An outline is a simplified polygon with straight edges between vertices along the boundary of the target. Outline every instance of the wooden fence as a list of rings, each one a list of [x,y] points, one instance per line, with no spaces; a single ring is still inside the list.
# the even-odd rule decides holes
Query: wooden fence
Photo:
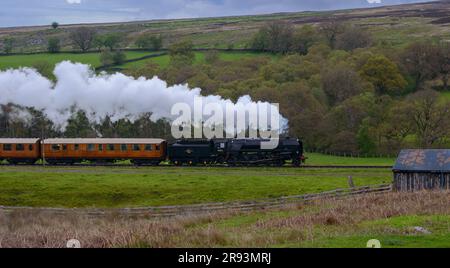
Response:
[[[300,204],[317,200],[321,200],[333,198],[340,198],[368,194],[392,192],[392,184],[384,184],[382,185],[369,186],[344,189],[340,189],[314,194],[309,194],[277,198],[265,199],[243,202],[213,203],[196,205],[176,206],[167,206],[139,208],[113,209],[67,209],[45,208],[17,207],[6,207],[0,206],[0,212],[10,213],[13,212],[28,212],[41,214],[62,215],[77,214],[96,217],[109,215],[120,216],[153,217],[158,218],[179,216],[196,215],[206,214],[224,211],[251,211],[280,208],[291,205]]]

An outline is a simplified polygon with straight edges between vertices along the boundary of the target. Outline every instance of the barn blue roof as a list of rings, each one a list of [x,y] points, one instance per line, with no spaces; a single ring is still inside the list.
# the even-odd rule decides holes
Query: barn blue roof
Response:
[[[394,171],[415,171],[428,172],[426,171],[435,172],[450,172],[450,150],[402,150],[400,154],[394,167]]]

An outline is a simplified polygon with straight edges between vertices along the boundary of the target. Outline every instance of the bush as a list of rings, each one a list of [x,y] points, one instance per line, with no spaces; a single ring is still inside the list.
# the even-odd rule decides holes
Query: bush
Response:
[[[3,40],[3,49],[6,54],[10,54],[13,50],[15,42],[15,39],[13,38],[7,38]]]
[[[60,40],[57,38],[50,38],[48,41],[48,52],[52,53],[56,53],[60,52],[61,48],[60,44]]]
[[[140,36],[139,36],[135,43],[136,46],[143,49],[155,50],[156,51],[161,50],[163,42],[161,35],[159,35],[155,36],[155,35],[144,34]]]
[[[212,51],[207,51],[205,54],[205,62],[209,64],[212,64],[218,61],[219,59],[219,52],[216,50],[210,50]]]
[[[113,61],[115,65],[121,65],[125,62],[127,57],[126,56],[126,55],[123,51],[119,50],[113,53]]]
[[[105,66],[112,65],[114,63],[114,59],[113,54],[109,49],[106,49],[102,51],[100,55],[100,61],[104,67]]]
[[[190,41],[181,41],[183,42],[176,43],[171,46],[169,51],[171,64],[173,65],[180,66],[191,65],[194,63],[195,59],[195,54],[193,51],[193,43]]]

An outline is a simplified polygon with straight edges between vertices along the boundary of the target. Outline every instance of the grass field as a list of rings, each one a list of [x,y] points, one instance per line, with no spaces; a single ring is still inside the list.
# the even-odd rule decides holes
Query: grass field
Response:
[[[280,209],[254,212],[227,212],[197,216],[188,216],[162,219],[126,218],[109,215],[105,217],[95,218],[72,214],[62,216],[33,213],[28,211],[0,215],[0,240],[3,247],[65,247],[67,239],[78,239],[83,247],[108,248],[124,247],[153,248],[235,248],[284,248],[288,247],[341,248],[365,248],[369,240],[378,238],[383,248],[400,248],[417,247],[421,248],[442,247],[450,248],[450,196],[448,192],[423,192],[419,193],[391,193],[350,198],[346,199],[317,201],[309,204],[301,204]],[[414,227],[421,227],[421,231]]]
[[[338,188],[348,188],[348,176],[353,176],[356,186],[360,186],[390,183],[392,175],[389,169],[374,170],[354,169],[328,169],[308,170],[288,168],[141,168],[124,167],[118,168],[53,168],[29,167],[25,168],[15,167],[0,167],[0,205],[11,206],[58,207],[117,207],[136,207],[149,206],[176,205],[269,198],[310,193],[317,193]]]
[[[244,59],[259,57],[269,57],[274,60],[279,58],[280,56],[275,55],[267,53],[247,52],[219,52],[219,59],[226,61],[236,61]],[[158,64],[159,66],[163,68],[167,67],[170,63],[170,57],[171,56],[167,55],[157,57],[129,63],[117,67],[127,69],[135,67],[142,67],[146,65],[146,64],[150,62]],[[195,52],[195,64],[200,64],[205,62],[205,53],[201,52]]]
[[[442,101],[450,101],[450,91],[448,92],[443,92],[441,93],[441,97]]]
[[[94,67],[101,66],[99,53],[86,53],[82,54],[70,53],[60,53],[54,54],[45,53],[41,54],[21,55],[0,56],[0,70],[2,70],[10,68],[29,67],[38,62],[42,61],[46,61],[53,65],[54,65],[62,61],[68,60],[81,63],[88,64]],[[126,51],[127,59],[134,59],[142,57],[148,55],[152,54],[152,52]]]
[[[87,64],[96,67],[101,66],[99,53],[87,53],[83,54],[69,53],[60,53],[56,54],[44,53],[42,54],[20,55],[0,56],[0,70],[12,68],[29,67],[41,61],[46,61],[53,65],[66,60]],[[218,57],[222,60],[231,61],[240,60],[248,58],[261,57],[269,57],[276,60],[279,56],[264,53],[248,52],[220,52]],[[147,63],[152,62],[157,64],[161,67],[166,67],[170,64],[170,59],[169,55],[166,55],[157,57],[123,64],[117,67],[125,69],[145,66]],[[156,52],[130,51],[126,51],[127,60],[140,58],[154,53]],[[196,52],[195,64],[205,63],[205,53],[201,52]]]

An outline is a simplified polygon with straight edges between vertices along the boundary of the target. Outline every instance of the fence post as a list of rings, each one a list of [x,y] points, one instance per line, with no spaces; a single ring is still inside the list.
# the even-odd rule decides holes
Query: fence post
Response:
[[[354,177],[350,176],[348,178],[348,183],[350,188],[355,188],[354,181],[353,182],[353,178]]]

